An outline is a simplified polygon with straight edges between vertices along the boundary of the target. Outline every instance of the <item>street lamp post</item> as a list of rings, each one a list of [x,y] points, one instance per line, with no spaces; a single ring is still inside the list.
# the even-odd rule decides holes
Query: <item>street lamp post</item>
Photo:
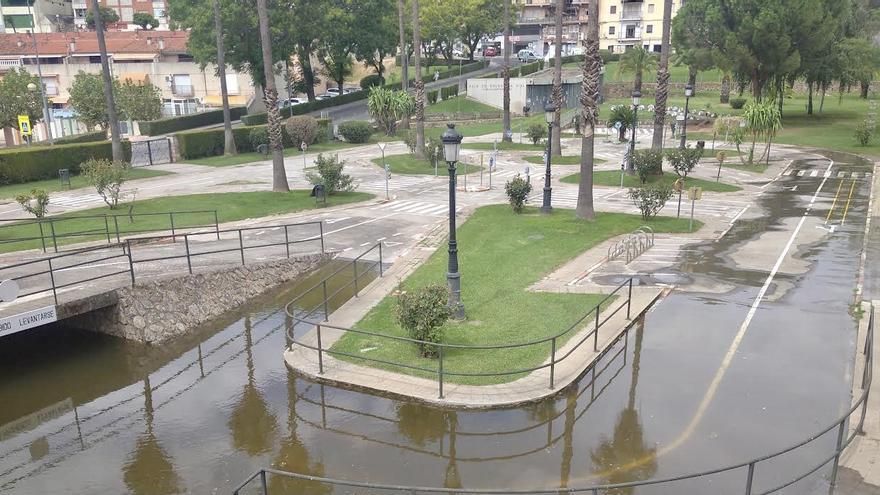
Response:
[[[545,183],[543,191],[543,202],[540,211],[548,214],[552,212],[551,197],[552,193],[551,182],[551,166],[552,144],[553,121],[555,116],[556,108],[552,103],[548,103],[545,107],[545,117],[548,127],[548,132],[546,156]]]
[[[686,148],[687,132],[687,127],[689,107],[689,100],[694,94],[694,87],[688,83],[685,88],[685,93],[686,101],[684,114],[684,118],[681,135],[680,148]]]
[[[461,299],[461,293],[460,276],[458,264],[456,232],[456,165],[458,161],[461,142],[463,137],[455,128],[455,124],[449,123],[441,138],[444,149],[444,156],[448,166],[449,180],[449,228],[447,281],[449,292],[448,305],[452,313],[452,317],[457,320],[463,320],[465,316],[464,306]]]
[[[54,142],[51,126],[51,119],[48,107],[42,75],[40,57],[36,37],[33,31],[28,30],[28,33],[31,37],[36,61],[38,77],[40,81],[39,88],[42,102],[43,120],[46,126],[48,140],[51,146]],[[32,82],[28,86],[28,90],[32,92],[37,88],[31,88]],[[30,11],[30,3],[28,3],[28,8]]]
[[[632,96],[633,112],[633,120],[632,125],[629,157],[628,164],[629,173],[635,173],[634,154],[635,150],[636,134],[638,123],[638,107],[640,103],[641,93],[640,91],[633,91],[631,95]]]

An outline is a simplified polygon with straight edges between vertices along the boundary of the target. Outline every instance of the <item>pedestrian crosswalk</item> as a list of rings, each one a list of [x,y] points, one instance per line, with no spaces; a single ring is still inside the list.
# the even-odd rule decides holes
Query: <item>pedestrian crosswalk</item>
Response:
[[[52,206],[58,207],[75,208],[90,205],[96,205],[103,202],[102,198],[96,194],[86,194],[88,195],[64,196],[52,196],[51,201]]]
[[[868,179],[872,176],[872,172],[867,172],[840,170],[830,170],[824,171],[817,169],[792,169],[784,171],[783,176],[804,177],[827,178],[852,179]]]
[[[448,215],[449,208],[448,204],[418,201],[396,200],[372,208],[370,209],[386,212],[403,213],[407,214],[440,217],[444,217]],[[460,207],[455,211],[461,211]]]
[[[616,190],[608,188],[602,191],[597,190],[594,194],[594,204],[597,208],[632,213],[639,213],[632,200],[626,194],[625,190]],[[707,216],[731,219],[736,217],[745,207],[745,203],[734,201],[714,201],[704,199],[697,203],[694,210],[697,216]],[[553,189],[551,196],[551,203],[553,207],[571,209],[576,208],[577,204],[578,190],[567,188],[565,189]],[[528,197],[528,204],[533,206],[542,204],[543,192],[539,190]],[[662,215],[674,214],[677,206],[677,200],[673,199],[668,201]],[[690,211],[688,206],[686,211]]]
[[[404,190],[428,184],[433,180],[433,176],[425,175],[405,175],[392,173],[392,177],[388,181],[388,186],[389,190]],[[386,186],[386,182],[384,178],[369,179],[361,180],[358,184],[358,190],[379,191],[385,191]]]

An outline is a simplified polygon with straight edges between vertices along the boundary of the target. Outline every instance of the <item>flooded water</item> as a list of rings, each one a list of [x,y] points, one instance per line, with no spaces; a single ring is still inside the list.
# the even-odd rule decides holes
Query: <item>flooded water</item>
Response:
[[[0,492],[17,494],[106,493],[227,493],[260,466],[368,482],[459,488],[534,488],[573,487],[679,475],[739,462],[790,445],[833,422],[849,406],[856,323],[847,313],[852,299],[862,239],[868,182],[857,184],[850,222],[831,235],[818,236],[796,254],[807,266],[799,275],[777,274],[743,336],[737,336],[770,267],[750,269],[735,265],[730,256],[746,243],[765,233],[789,232],[820,183],[801,180],[798,190],[789,190],[783,177],[781,190],[765,194],[756,206],[767,214],[738,224],[724,240],[699,246],[684,259],[676,275],[684,282],[726,281],[731,289],[723,294],[675,292],[660,303],[604,356],[593,371],[555,397],[533,405],[494,411],[450,411],[312,383],[288,372],[281,355],[291,323],[282,310],[283,304],[320,278],[320,274],[269,295],[209,325],[186,341],[151,348],[88,332],[52,327],[7,337],[0,345]],[[834,435],[827,435],[804,448],[757,467],[755,494],[813,465],[830,450]],[[667,486],[620,490],[613,493],[743,493],[747,471],[742,469]],[[269,477],[269,493],[344,493],[330,486]],[[826,469],[781,493],[827,493]],[[848,156],[835,156],[836,166],[867,170]],[[834,194],[837,184],[828,183],[819,198]],[[798,166],[819,168],[828,163],[817,159]],[[811,215],[826,215],[821,201]],[[783,246],[773,244],[774,260]],[[735,342],[733,358],[723,365]],[[341,294],[334,307],[349,297]]]

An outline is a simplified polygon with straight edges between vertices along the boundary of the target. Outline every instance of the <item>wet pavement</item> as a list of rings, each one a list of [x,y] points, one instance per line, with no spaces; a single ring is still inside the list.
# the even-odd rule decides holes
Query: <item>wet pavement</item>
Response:
[[[296,294],[296,288],[268,295],[186,340],[164,348],[148,348],[102,336],[50,327],[4,340],[0,355],[0,493],[225,493],[262,465],[318,475],[382,483],[478,488],[572,487],[679,475],[743,461],[794,443],[834,422],[849,406],[857,322],[848,314],[857,281],[870,181],[808,173],[782,177],[765,192],[721,241],[689,244],[676,265],[657,267],[682,287],[664,300],[583,378],[559,396],[530,406],[496,411],[453,412],[310,383],[287,372],[281,357],[288,322],[279,308]],[[800,449],[756,466],[754,494],[773,487],[812,466],[832,448],[834,437],[827,435]],[[646,487],[614,493],[744,493],[746,470],[741,469],[669,486]],[[869,164],[846,154],[814,157],[792,164],[798,169],[868,172]],[[270,493],[331,493],[332,487],[270,478]],[[827,468],[780,493],[827,493]],[[833,198],[851,187],[850,201]]]

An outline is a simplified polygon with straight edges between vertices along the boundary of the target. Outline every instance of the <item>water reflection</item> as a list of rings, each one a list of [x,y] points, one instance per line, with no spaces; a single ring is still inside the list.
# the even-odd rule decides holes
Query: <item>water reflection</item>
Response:
[[[143,379],[144,399],[144,416],[146,424],[146,432],[137,440],[135,449],[123,469],[123,480],[131,493],[149,495],[164,495],[181,493],[180,481],[169,456],[159,443],[154,433],[154,412],[152,392],[149,376]]]
[[[244,319],[244,341],[248,378],[242,393],[233,409],[228,425],[232,435],[233,447],[252,456],[256,456],[271,450],[277,434],[277,421],[270,411],[267,403],[255,384],[253,356],[252,349],[253,343],[251,318],[248,314]]]

